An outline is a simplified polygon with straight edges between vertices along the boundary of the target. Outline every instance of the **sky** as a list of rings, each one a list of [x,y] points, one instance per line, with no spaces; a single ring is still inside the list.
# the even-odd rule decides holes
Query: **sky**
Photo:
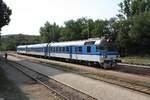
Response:
[[[44,26],[44,24],[47,20],[48,21],[51,23],[57,22],[55,23],[59,25],[64,25],[64,22],[69,20],[72,19],[76,20],[77,19],[82,17],[91,18],[94,20],[99,19],[108,19],[112,17],[115,17],[118,12],[119,8],[118,4],[119,4],[121,0],[3,0],[12,10],[11,20],[9,24],[1,29],[3,30],[1,31],[2,35],[13,34],[18,34],[20,33],[30,35],[39,35],[39,30],[41,26]]]

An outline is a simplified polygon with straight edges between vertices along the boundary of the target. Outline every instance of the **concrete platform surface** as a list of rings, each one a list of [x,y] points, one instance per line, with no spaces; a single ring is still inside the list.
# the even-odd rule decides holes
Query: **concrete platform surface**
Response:
[[[79,75],[73,73],[69,73],[64,71],[61,71],[57,69],[49,67],[39,64],[34,63],[29,61],[27,61],[23,59],[19,59],[15,57],[9,56],[8,59],[10,60],[17,61],[17,62],[35,70],[39,72],[44,73],[44,74],[57,80],[73,87],[79,90],[96,98],[99,100],[150,100],[150,95],[145,94],[130,90],[116,85],[111,84],[96,80],[92,79]]]

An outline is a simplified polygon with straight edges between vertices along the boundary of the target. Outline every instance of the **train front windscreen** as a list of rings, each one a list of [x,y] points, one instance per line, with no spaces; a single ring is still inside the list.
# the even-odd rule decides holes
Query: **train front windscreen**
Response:
[[[117,51],[116,48],[116,46],[114,42],[110,40],[104,39],[103,39],[100,44],[96,46],[97,53],[98,52],[103,52],[101,51],[110,52]]]

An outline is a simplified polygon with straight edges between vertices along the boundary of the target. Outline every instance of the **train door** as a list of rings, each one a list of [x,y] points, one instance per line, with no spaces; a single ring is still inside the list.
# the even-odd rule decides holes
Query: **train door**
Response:
[[[25,54],[27,54],[27,44],[25,47]]]
[[[52,49],[52,48],[49,43],[47,47],[48,49],[47,56],[50,57],[51,55],[50,56]]]
[[[69,55],[70,53],[70,59],[72,59],[72,46],[70,46]]]
[[[78,56],[77,55],[78,51],[78,47],[76,45],[75,50],[75,60],[78,60]]]
[[[45,48],[45,58],[48,54],[48,50],[49,51],[48,47],[48,43]]]

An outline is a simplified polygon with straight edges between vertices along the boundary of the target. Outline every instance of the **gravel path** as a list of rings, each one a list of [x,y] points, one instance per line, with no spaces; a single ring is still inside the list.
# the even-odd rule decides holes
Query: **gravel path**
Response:
[[[50,77],[57,79],[57,80],[69,85],[82,91],[83,92],[88,94],[100,100],[149,100],[150,98],[150,96],[148,95],[133,91],[132,91],[128,89],[124,88],[114,85],[99,81],[95,80],[85,77],[71,73],[64,72],[54,68],[43,66],[45,65],[35,64],[35,63],[24,60],[19,59],[15,57],[9,56],[8,59],[12,60],[31,68],[44,74],[49,76]]]

